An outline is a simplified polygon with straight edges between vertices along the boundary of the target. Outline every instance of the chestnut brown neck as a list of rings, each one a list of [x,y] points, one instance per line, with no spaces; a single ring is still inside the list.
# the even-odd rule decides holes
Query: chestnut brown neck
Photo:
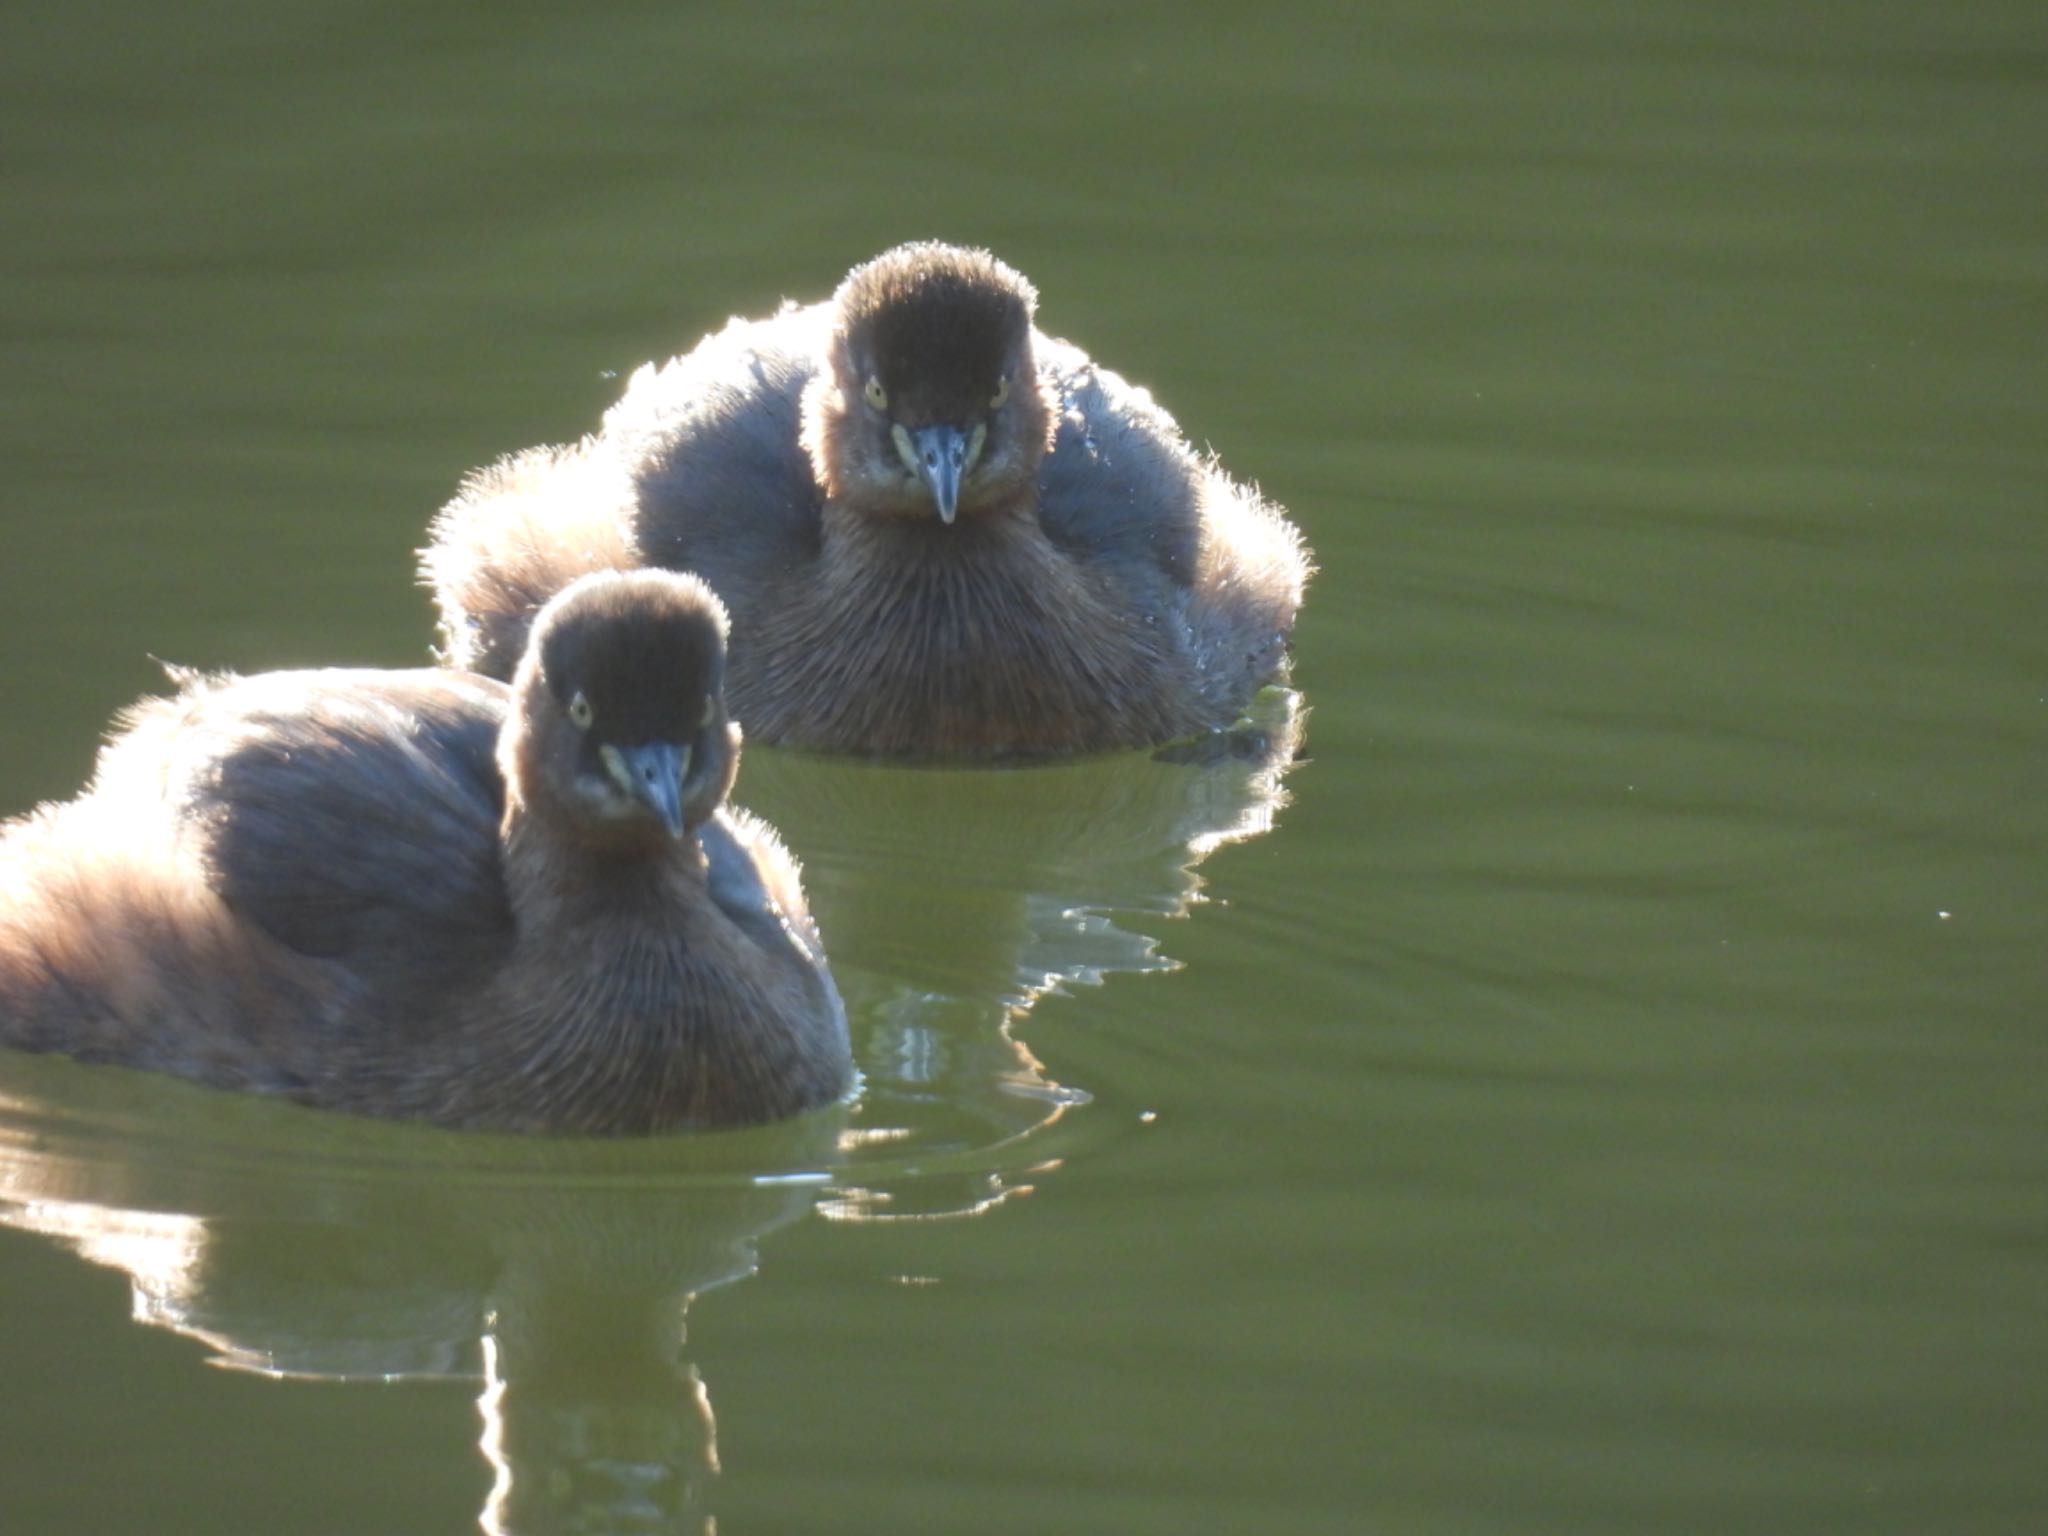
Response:
[[[734,667],[733,706],[757,737],[825,749],[899,756],[1006,760],[1137,745],[1173,734],[1178,722],[1162,718],[1176,692],[1163,683],[1173,663],[1166,636],[1127,606],[1106,578],[1058,550],[1038,522],[1034,496],[966,513],[951,527],[931,518],[874,515],[827,503],[821,554],[734,637],[734,649],[752,648],[750,664]],[[806,663],[828,649],[836,661],[829,675]]]
[[[532,933],[593,928],[598,933],[636,934],[641,927],[674,933],[675,907],[706,897],[706,865],[702,847],[693,834],[676,841],[651,831],[626,836],[598,834],[545,796],[509,797],[500,836],[507,896],[519,925]]]

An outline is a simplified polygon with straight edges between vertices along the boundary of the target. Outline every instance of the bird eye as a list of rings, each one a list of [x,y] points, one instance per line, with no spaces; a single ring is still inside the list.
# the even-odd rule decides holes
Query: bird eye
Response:
[[[707,697],[700,722],[700,728],[707,727],[711,724],[716,711],[716,697]]]
[[[578,691],[569,703],[569,716],[578,729],[587,731],[592,724],[594,717],[593,709],[584,693]]]
[[[864,389],[864,397],[868,404],[878,410],[886,409],[888,401],[887,393],[878,376],[869,376]]]
[[[1003,407],[1010,395],[1010,377],[1006,373],[999,380],[994,393],[989,402],[991,410]]]

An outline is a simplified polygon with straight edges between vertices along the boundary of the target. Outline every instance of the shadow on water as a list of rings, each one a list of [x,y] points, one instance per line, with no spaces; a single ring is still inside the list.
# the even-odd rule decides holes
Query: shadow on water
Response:
[[[0,1104],[0,1224],[45,1236],[129,1277],[135,1321],[200,1340],[219,1366],[284,1378],[335,1381],[455,1380],[476,1382],[481,1452],[493,1475],[481,1525],[495,1533],[710,1530],[719,1451],[710,1388],[686,1353],[685,1314],[695,1296],[751,1275],[762,1239],[814,1211],[837,1221],[931,1220],[985,1213],[1056,1169],[1079,1142],[1056,1127],[1087,1093],[1053,1080],[1015,1033],[1037,1001],[1066,987],[1173,965],[1149,934],[1120,925],[1120,915],[1181,916],[1200,895],[1199,864],[1212,848],[1266,831],[1284,800],[1281,782],[1300,745],[1302,709],[1295,694],[1274,689],[1234,749],[1195,763],[1138,757],[1011,774],[908,772],[758,753],[748,757],[752,800],[808,858],[807,877],[850,1007],[865,1084],[855,1102],[778,1126],[704,1136],[613,1142],[485,1137],[351,1119],[60,1059],[8,1056]]]

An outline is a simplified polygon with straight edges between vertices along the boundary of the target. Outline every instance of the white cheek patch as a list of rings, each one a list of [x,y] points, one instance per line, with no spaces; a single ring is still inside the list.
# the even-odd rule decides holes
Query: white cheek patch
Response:
[[[599,746],[599,757],[612,781],[623,793],[630,797],[635,791],[629,767],[614,745],[607,743]]]
[[[916,449],[906,428],[899,423],[891,426],[891,439],[902,462],[909,474],[914,478],[920,476],[920,467]]]
[[[577,774],[573,781],[574,793],[586,812],[596,820],[622,820],[636,814],[636,801],[616,783],[616,771],[607,761],[607,777],[601,778],[587,774]]]

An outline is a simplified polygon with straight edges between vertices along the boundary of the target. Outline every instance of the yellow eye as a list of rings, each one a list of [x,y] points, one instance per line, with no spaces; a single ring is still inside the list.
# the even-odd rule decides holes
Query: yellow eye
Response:
[[[864,397],[868,404],[878,410],[886,409],[888,400],[887,393],[878,377],[872,376],[867,380],[864,390]]]
[[[582,692],[578,691],[573,697],[569,706],[569,714],[572,721],[578,729],[587,731],[593,723],[594,711],[587,698]]]
[[[1000,378],[995,391],[989,402],[991,409],[1001,408],[1006,402],[1010,393],[1010,377],[1006,374]]]

